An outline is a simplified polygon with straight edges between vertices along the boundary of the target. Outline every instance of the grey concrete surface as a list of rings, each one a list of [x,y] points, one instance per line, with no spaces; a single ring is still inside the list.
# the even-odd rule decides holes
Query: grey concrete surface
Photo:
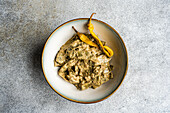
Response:
[[[31,0],[0,0],[0,112],[3,113],[95,113],[156,113],[170,113],[170,0]],[[129,67],[128,72],[120,88],[109,98],[99,103],[87,105],[75,103],[62,98],[53,91],[46,82],[43,75],[40,62],[42,49],[47,38],[54,29],[62,23],[71,19],[82,17],[89,17],[93,11],[98,14],[93,17],[108,23],[118,31],[122,37],[127,47],[129,59]]]

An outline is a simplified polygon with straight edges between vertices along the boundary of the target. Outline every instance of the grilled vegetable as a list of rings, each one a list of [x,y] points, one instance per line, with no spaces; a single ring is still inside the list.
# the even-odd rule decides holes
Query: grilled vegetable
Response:
[[[82,90],[89,89],[87,88],[92,88],[94,89],[100,86],[104,83],[113,78],[113,75],[111,71],[113,70],[113,66],[109,64],[111,58],[109,58],[113,55],[113,51],[107,46],[105,46],[106,42],[102,41],[100,41],[98,37],[94,34],[93,30],[94,28],[91,22],[91,19],[94,13],[93,13],[90,18],[88,25],[88,28],[91,34],[86,34],[80,33],[73,27],[74,31],[75,29],[76,34],[61,47],[55,58],[54,63],[55,66],[60,66],[58,73],[65,81],[69,82],[74,85],[77,89]]]

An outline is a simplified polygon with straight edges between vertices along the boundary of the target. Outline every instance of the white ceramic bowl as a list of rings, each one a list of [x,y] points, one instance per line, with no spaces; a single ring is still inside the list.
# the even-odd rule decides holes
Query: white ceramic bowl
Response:
[[[86,33],[88,32],[86,25],[88,21],[88,18],[81,18],[77,19],[71,20],[61,25],[52,32],[45,44],[42,55],[42,67],[44,75],[47,81],[54,91],[56,92],[63,97],[67,99],[75,102],[84,103],[93,103],[101,101],[105,99],[111,95],[119,86],[122,82],[124,78],[127,71],[128,64],[128,60],[126,48],[121,37],[120,36],[112,27],[105,23],[101,21],[94,19],[93,18],[92,23],[94,26],[94,31],[101,40],[106,41],[106,45],[110,47],[111,47],[114,52],[113,59],[112,57],[111,64],[115,65],[114,66],[113,75],[114,73],[114,78],[110,80],[106,83],[102,85],[98,88],[96,89],[92,89],[90,88],[86,90],[82,91],[77,90],[76,87],[69,83],[63,80],[57,73],[59,68],[58,67],[54,67],[54,59],[61,46],[75,34],[74,29],[73,31],[72,26],[76,26],[75,27],[79,32]]]

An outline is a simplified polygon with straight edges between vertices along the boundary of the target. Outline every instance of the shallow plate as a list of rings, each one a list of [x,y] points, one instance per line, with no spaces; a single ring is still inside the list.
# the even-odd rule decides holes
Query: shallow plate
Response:
[[[63,24],[54,30],[52,34],[49,37],[45,44],[42,55],[42,68],[46,79],[49,84],[53,89],[56,92],[63,97],[67,99],[75,102],[84,103],[93,103],[101,101],[105,99],[111,95],[119,86],[123,80],[127,70],[128,63],[127,52],[124,44],[122,39],[119,35],[112,27],[105,23],[101,21],[94,19],[92,21],[95,30],[94,31],[101,40],[106,41],[106,45],[110,47],[111,47],[114,52],[114,55],[110,63],[114,65],[114,69],[113,74],[114,74],[114,78],[110,80],[106,83],[96,89],[92,89],[90,88],[86,90],[82,91],[77,90],[76,87],[69,83],[63,80],[57,73],[59,68],[58,67],[54,67],[54,59],[61,46],[75,34],[74,29],[73,31],[72,26],[76,26],[75,27],[79,32],[86,33],[88,32],[86,25],[88,21],[88,18],[78,18],[80,19],[75,19],[67,22]]]

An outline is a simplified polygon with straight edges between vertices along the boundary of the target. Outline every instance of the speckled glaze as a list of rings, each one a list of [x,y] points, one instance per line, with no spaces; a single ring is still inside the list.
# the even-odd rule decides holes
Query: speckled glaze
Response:
[[[166,113],[170,112],[170,65],[170,13],[169,0],[90,0],[14,0],[0,0],[0,112],[3,113],[91,113],[95,112],[100,113]],[[61,97],[50,88],[44,77],[41,67],[41,55],[45,42],[53,30],[62,23],[75,18],[88,18],[93,12],[97,13],[93,17],[104,21],[110,25],[118,31],[124,41],[127,48],[129,61],[128,72],[121,86],[114,94],[107,99],[98,103],[88,105],[71,102]]]
[[[59,76],[57,72],[59,68],[58,67],[54,67],[54,60],[57,53],[60,49],[61,46],[67,42],[75,33],[75,32],[72,28],[72,26],[75,26],[78,30],[79,32],[86,33],[88,32],[86,25],[88,21],[88,18],[80,18],[78,19],[71,20],[63,24],[54,30],[52,34],[49,37],[46,43],[45,44],[42,55],[42,67],[44,74],[45,77],[47,81],[52,88],[56,92],[63,97],[69,100],[80,103],[95,103],[103,100],[109,97],[115,91],[116,91],[119,86],[122,82],[124,78],[127,71],[128,61],[127,52],[126,48],[122,39],[115,29],[113,28],[109,25],[99,20],[93,19],[92,22],[94,26],[95,30],[95,32],[101,40],[106,41],[107,45],[112,48],[113,52],[114,50],[114,55],[110,63],[114,66],[114,68],[113,72],[114,78],[110,80],[109,81],[98,88],[94,90],[95,89],[89,89],[82,91],[76,90],[78,89],[71,84],[65,81]]]

